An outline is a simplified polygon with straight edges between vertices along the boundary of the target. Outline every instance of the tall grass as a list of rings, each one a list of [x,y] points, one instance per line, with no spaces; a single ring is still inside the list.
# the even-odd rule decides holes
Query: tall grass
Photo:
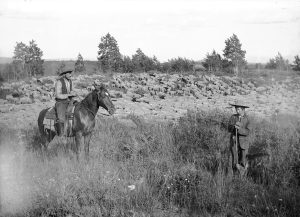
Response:
[[[110,118],[99,118],[91,142],[89,163],[82,158],[78,163],[71,154],[59,152],[56,156],[45,158],[38,149],[40,142],[37,129],[26,129],[22,134],[22,143],[12,136],[10,141],[4,138],[16,132],[9,130],[1,133],[1,149],[5,150],[6,156],[15,155],[21,150],[21,146],[28,148],[18,156],[23,165],[19,168],[15,166],[17,159],[0,158],[9,162],[9,166],[19,172],[15,174],[6,174],[15,186],[16,190],[14,194],[4,189],[8,184],[6,179],[1,178],[1,191],[11,194],[10,200],[2,198],[2,215],[21,216],[297,216],[300,212],[300,179],[299,175],[300,161],[300,125],[297,121],[290,125],[284,125],[277,119],[272,121],[252,120],[252,134],[248,137],[252,144],[250,152],[251,166],[247,177],[233,176],[230,167],[230,157],[228,148],[229,138],[226,127],[229,115],[218,111],[204,113],[190,111],[176,123],[146,121],[142,118],[132,115],[128,116],[126,121]],[[24,202],[21,207],[19,200]]]

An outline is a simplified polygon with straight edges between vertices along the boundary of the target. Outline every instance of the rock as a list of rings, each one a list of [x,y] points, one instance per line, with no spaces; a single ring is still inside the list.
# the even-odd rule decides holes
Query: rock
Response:
[[[1,105],[0,109],[0,113],[6,113],[10,112],[10,107],[6,106],[7,107],[2,107]]]
[[[39,98],[41,102],[47,102],[51,100],[52,99],[48,96],[42,96]]]
[[[150,102],[150,100],[148,99],[143,99],[143,102],[149,104]]]
[[[9,102],[14,102],[15,101],[14,97],[10,94],[8,95],[6,95],[6,100]]]
[[[0,104],[7,104],[9,102],[7,100],[1,99],[0,100]]]
[[[158,95],[160,99],[165,99],[166,95],[162,93],[159,93]]]
[[[214,85],[210,83],[206,86],[206,91],[212,91],[210,90],[214,89]]]
[[[202,89],[206,87],[206,84],[205,83],[201,81],[197,81],[196,83],[195,81],[195,85],[199,88]]]
[[[230,95],[230,91],[229,90],[225,90],[223,93],[224,96]]]
[[[150,72],[149,75],[149,76],[154,77],[156,77],[156,74],[154,72]]]
[[[131,99],[131,101],[136,102],[138,102],[136,101],[142,97],[142,96],[138,94],[134,94],[136,93],[132,94]]]
[[[245,84],[242,84],[242,88],[247,89],[245,90],[249,90],[249,86]]]
[[[248,85],[251,89],[255,88],[255,85],[253,83],[249,82]]]
[[[12,104],[8,104],[4,105],[0,105],[0,113],[7,113],[13,111],[15,108],[16,107]]]
[[[32,102],[32,100],[28,97],[23,97],[21,98],[20,99],[20,104],[31,104]]]
[[[263,92],[267,90],[267,88],[265,87],[257,87],[256,90],[258,92]]]
[[[121,93],[117,92],[115,93],[111,93],[110,96],[111,94],[111,98],[122,98],[123,97]]]

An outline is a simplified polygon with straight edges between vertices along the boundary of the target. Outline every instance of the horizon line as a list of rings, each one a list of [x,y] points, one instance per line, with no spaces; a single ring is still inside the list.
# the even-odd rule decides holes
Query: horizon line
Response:
[[[76,61],[76,59],[72,58],[45,58],[44,61]],[[250,61],[248,62],[247,60],[247,64],[265,64],[269,62],[267,61],[263,61],[259,62],[255,61]],[[4,59],[10,59],[12,62],[13,57],[10,57],[0,56],[0,60],[1,58]],[[96,57],[95,59],[85,59],[82,61],[92,61],[96,62],[97,61]],[[163,63],[164,62],[169,62],[167,61],[173,59],[178,58],[180,58],[178,57],[175,57],[171,58],[166,61],[159,61]],[[190,59],[191,60],[192,60],[196,62],[202,61],[201,62],[206,58],[204,58],[200,60],[196,60]],[[189,58],[183,57],[179,57],[181,58],[185,58],[187,59]],[[0,64],[4,64],[5,63],[0,63]],[[11,61],[7,62],[7,63],[11,63],[9,62]]]

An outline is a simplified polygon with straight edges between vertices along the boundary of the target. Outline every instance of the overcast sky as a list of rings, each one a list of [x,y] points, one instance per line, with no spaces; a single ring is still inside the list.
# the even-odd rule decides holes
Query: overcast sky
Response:
[[[235,33],[242,43],[242,48],[247,51],[246,58],[248,62],[265,62],[279,52],[285,57],[293,61],[293,57],[300,54],[300,0],[225,0],[221,1],[213,0],[81,0],[0,0],[0,57],[12,57],[16,42],[23,42],[27,44],[33,38],[43,51],[45,59],[76,59],[79,51],[85,59],[96,60],[100,38],[109,32],[117,40],[121,54],[132,56],[137,48],[141,48],[144,53],[149,56],[155,55],[161,62],[178,56],[196,60],[203,59],[207,53],[214,49],[222,55],[225,44],[225,40]]]

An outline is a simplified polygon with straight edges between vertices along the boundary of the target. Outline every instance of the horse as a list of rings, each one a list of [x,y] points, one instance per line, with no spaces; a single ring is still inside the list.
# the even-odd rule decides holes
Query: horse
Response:
[[[94,84],[94,90],[89,93],[84,99],[75,105],[73,120],[72,131],[73,132],[69,137],[75,137],[75,146],[73,146],[73,150],[77,156],[77,161],[79,158],[79,149],[84,141],[84,145],[85,157],[88,158],[89,154],[89,145],[92,133],[95,126],[95,118],[97,113],[100,106],[108,111],[110,115],[114,114],[116,110],[112,101],[109,93],[104,85],[98,85]],[[43,124],[44,119],[47,112],[50,108],[47,108],[42,110],[39,114],[38,119],[38,126],[42,139],[45,144],[51,142],[55,137],[58,134],[52,130],[46,129]]]

